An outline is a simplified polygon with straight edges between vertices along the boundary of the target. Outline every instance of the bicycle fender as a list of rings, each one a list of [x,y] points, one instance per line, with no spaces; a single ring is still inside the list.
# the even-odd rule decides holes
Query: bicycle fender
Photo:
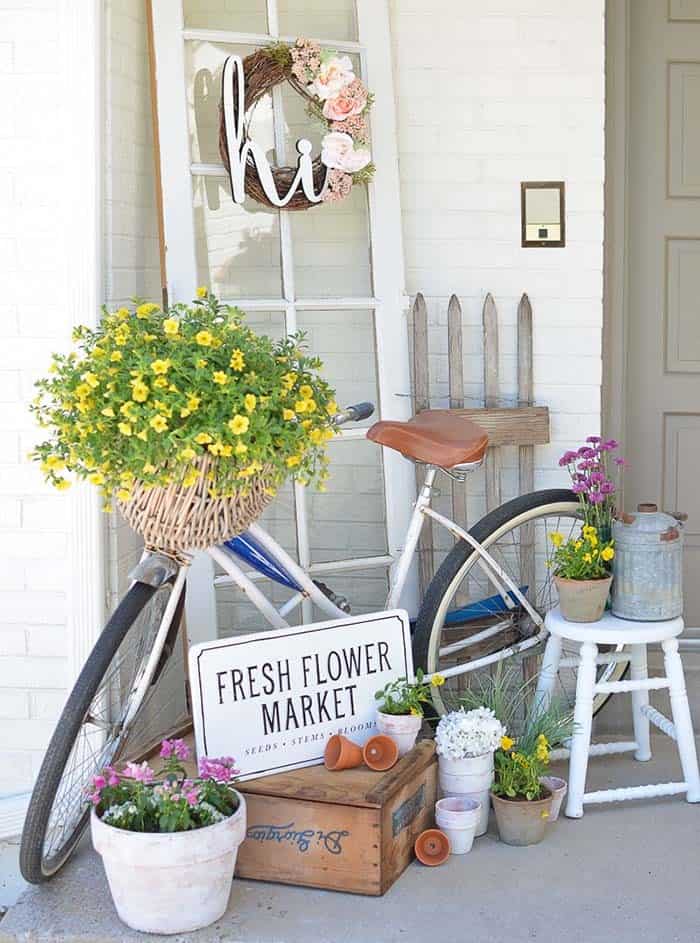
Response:
[[[129,574],[129,579],[157,588],[162,585],[177,574],[179,568],[177,563],[172,559],[164,554],[154,552],[149,554],[134,567]]]

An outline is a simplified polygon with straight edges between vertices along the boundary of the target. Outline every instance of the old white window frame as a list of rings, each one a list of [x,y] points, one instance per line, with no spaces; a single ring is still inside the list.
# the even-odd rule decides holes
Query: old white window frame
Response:
[[[378,414],[383,419],[407,420],[411,414],[406,297],[404,291],[404,270],[388,0],[356,0],[359,42],[317,39],[322,45],[359,56],[364,80],[377,96],[372,113],[372,153],[378,171],[369,189],[369,215],[374,296],[370,297],[297,299],[295,292],[292,235],[288,212],[280,212],[280,234],[282,250],[282,291],[279,298],[229,298],[245,310],[283,311],[287,333],[297,329],[297,310],[373,310],[374,316],[379,399]],[[266,0],[269,32],[262,34],[185,27],[181,0],[150,0],[152,23],[164,245],[164,286],[171,301],[190,300],[197,284],[192,184],[193,176],[226,177],[223,164],[194,163],[190,161],[185,81],[185,43],[194,40],[255,47],[273,40],[294,41],[296,37],[280,35],[277,0]],[[313,573],[394,566],[407,531],[415,488],[413,465],[394,452],[385,449],[383,462],[388,554],[312,565],[304,488],[295,487],[296,524],[299,564]],[[191,638],[212,638],[216,628],[212,562],[207,555],[197,555],[189,582],[187,609]],[[275,88],[272,94],[277,161],[285,163],[284,120],[281,88]],[[418,588],[415,573],[411,574],[401,603],[412,612],[417,610]],[[343,431],[343,439],[365,438],[364,429]],[[304,621],[311,620],[311,606],[304,604]]]

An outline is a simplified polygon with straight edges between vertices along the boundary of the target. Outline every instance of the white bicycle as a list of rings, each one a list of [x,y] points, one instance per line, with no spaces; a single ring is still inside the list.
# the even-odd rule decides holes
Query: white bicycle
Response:
[[[413,664],[446,677],[446,685],[432,689],[435,711],[444,712],[477,672],[488,670],[494,663],[523,654],[538,657],[545,634],[544,616],[556,603],[556,592],[548,565],[548,534],[556,530],[568,536],[580,527],[579,503],[572,491],[561,489],[534,492],[504,503],[467,531],[431,507],[435,478],[439,471],[459,481],[481,465],[489,440],[481,428],[453,411],[425,411],[407,422],[378,422],[367,431],[369,439],[426,466],[425,480],[414,507],[403,549],[392,567],[387,609],[398,607],[426,516],[447,529],[457,541],[428,586],[413,628]],[[23,877],[34,884],[46,880],[63,866],[78,842],[90,817],[84,790],[98,771],[119,759],[143,757],[168,730],[163,728],[166,717],[171,724],[173,699],[183,700],[183,659],[178,637],[184,604],[188,565],[159,552],[146,552],[131,575],[132,583],[102,632],[69,697],[45,755],[30,802],[22,838],[20,861]],[[309,576],[260,525],[254,524],[244,533],[207,551],[273,628],[285,628],[289,615],[307,599],[327,618],[343,618],[351,611],[346,600]],[[562,660],[559,676],[560,693],[572,702],[575,688],[575,652]],[[259,574],[288,589],[289,598],[277,609],[259,587]],[[370,403],[348,407],[337,416],[338,424],[366,419],[374,412]],[[601,667],[602,680],[619,680],[628,667],[623,661]],[[607,695],[599,695],[594,709],[602,708]]]

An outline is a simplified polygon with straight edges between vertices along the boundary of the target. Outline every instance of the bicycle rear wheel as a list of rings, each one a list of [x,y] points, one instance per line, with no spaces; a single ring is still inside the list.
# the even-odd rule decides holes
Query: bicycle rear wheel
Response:
[[[536,629],[523,606],[508,611],[479,564],[479,556],[466,541],[459,541],[448,554],[429,585],[417,620],[413,643],[414,663],[430,673],[439,672],[497,653],[533,635]],[[579,502],[571,490],[553,489],[524,495],[506,503],[480,520],[470,531],[499,564],[542,616],[557,603],[557,594],[550,566],[552,546],[547,536],[557,530],[567,537],[578,532],[581,525]],[[458,705],[461,692],[477,678],[478,672],[494,670],[489,666],[449,678],[444,687],[432,689],[435,710],[440,714]],[[560,668],[555,695],[573,707],[575,700],[576,668]],[[628,666],[624,661],[600,667],[598,680],[615,681],[623,677]],[[532,659],[528,669],[535,674],[543,653],[543,646],[538,646],[517,657]],[[601,710],[610,695],[598,694],[594,703],[594,712]],[[574,657],[579,651],[572,643],[562,657]],[[532,566],[533,554],[522,552],[528,544],[534,548],[534,572]]]
[[[184,605],[184,583],[167,631],[163,622],[174,588],[172,581],[156,588],[138,582],[132,586],[113,613],[86,662],[67,701],[46,752],[28,807],[20,848],[20,870],[29,883],[40,883],[55,874],[72,854],[88,822],[90,808],[86,793],[94,775],[120,758],[137,758],[176,723],[183,721],[187,710],[181,657],[168,660],[175,643]],[[163,649],[153,670],[150,657],[156,643]]]

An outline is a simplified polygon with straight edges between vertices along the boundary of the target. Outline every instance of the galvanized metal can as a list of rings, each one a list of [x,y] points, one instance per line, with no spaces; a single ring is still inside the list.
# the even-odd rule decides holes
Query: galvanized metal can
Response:
[[[638,504],[637,515],[626,514],[614,522],[612,531],[615,542],[615,555],[613,563],[612,613],[622,618],[641,621],[658,621],[681,616],[683,608],[682,579],[682,523],[684,515],[672,515],[660,512],[655,504]]]

